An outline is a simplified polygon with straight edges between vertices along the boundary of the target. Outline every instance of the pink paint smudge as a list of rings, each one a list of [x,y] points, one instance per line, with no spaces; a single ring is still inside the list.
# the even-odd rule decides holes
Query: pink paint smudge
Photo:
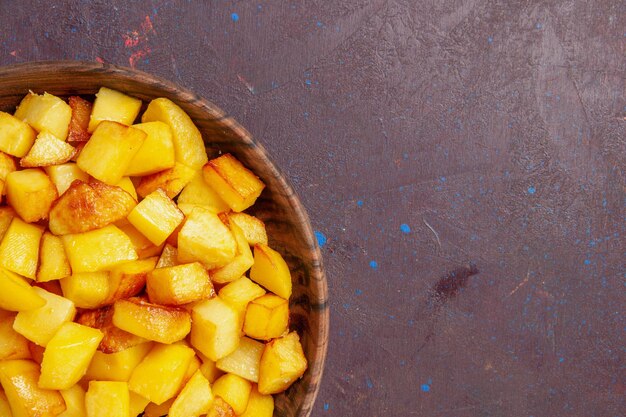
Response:
[[[125,48],[130,49],[131,53],[129,57],[129,65],[134,69],[139,61],[146,58],[151,52],[151,50],[148,44],[149,36],[156,33],[150,16],[146,15],[144,21],[140,24],[140,28],[130,31],[123,35],[124,43]]]
[[[105,62],[104,59],[98,56],[96,58],[95,56],[95,61],[99,63],[103,63]]]
[[[14,50],[10,52],[10,55],[14,57],[17,57],[18,51],[16,50]]]

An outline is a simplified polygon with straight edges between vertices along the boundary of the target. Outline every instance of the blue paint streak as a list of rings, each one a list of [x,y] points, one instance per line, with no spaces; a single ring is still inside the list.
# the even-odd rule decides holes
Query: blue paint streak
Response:
[[[322,247],[327,243],[327,239],[325,235],[321,232],[319,231],[315,231],[314,233],[315,235],[319,246]]]
[[[231,18],[233,22],[237,22],[239,19],[239,15],[236,13],[232,13],[231,16]]]
[[[527,190],[528,193],[531,194],[535,194],[536,190],[537,189],[533,186],[529,186]]]
[[[330,404],[328,403],[324,403],[323,409],[325,410],[323,411],[328,411],[330,407]]]
[[[377,269],[378,268],[378,264],[377,261],[373,260],[369,262],[369,266],[373,269]]]
[[[400,229],[402,233],[406,234],[410,233],[411,229],[409,225],[404,223],[400,225]]]

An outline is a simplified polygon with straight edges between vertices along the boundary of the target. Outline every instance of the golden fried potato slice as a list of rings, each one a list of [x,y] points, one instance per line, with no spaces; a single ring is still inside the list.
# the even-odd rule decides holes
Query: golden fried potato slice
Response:
[[[77,180],[72,183],[70,187],[55,203],[50,212],[49,228],[52,233],[56,235],[81,233],[101,228],[126,217],[137,203],[130,194],[119,187],[110,185],[97,181],[87,183]]]
[[[70,121],[67,141],[71,143],[81,142],[85,142],[89,139],[91,135],[88,131],[89,123],[93,105],[89,101],[85,100],[78,96],[72,96],[68,98],[68,103],[72,110],[72,115]]]

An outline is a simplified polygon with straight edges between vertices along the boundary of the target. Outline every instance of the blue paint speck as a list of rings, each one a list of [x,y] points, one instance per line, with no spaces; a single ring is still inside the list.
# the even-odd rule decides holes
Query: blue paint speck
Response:
[[[356,289],[355,291],[355,295],[357,295],[357,296],[362,294],[364,292],[360,289]]]
[[[231,18],[233,22],[237,22],[239,19],[239,15],[236,13],[232,13],[231,16]]]
[[[439,178],[440,182],[445,183],[447,180],[448,179],[444,176],[442,176]]]
[[[319,246],[322,247],[327,243],[327,239],[325,235],[321,232],[319,231],[315,231],[314,233],[315,235]]]
[[[527,190],[528,193],[531,194],[535,194],[536,190],[537,189],[533,186],[529,186]]]
[[[424,392],[429,392],[431,388],[429,384],[422,384],[421,386],[421,390]]]
[[[377,261],[373,260],[369,262],[369,266],[373,269],[377,269],[378,268],[378,264]]]
[[[71,32],[74,33],[78,32],[77,31],[77,28],[73,26],[71,28]]]
[[[343,306],[344,309],[348,310],[350,308],[350,304],[348,303],[344,303]]]
[[[542,29],[542,27],[543,27],[541,23],[537,23],[535,27],[537,29]]]
[[[305,82],[305,84],[310,86],[312,83],[310,79],[306,79]]]
[[[565,360],[565,358],[561,357],[559,359],[559,363],[563,363]]]
[[[373,384],[371,380],[369,379],[371,378],[366,378],[366,384],[368,389],[372,389],[373,388]]]
[[[400,228],[401,232],[406,234],[410,233],[411,230],[409,225],[404,223],[400,225]]]
[[[323,407],[324,411],[328,411],[330,408],[330,404],[328,403],[324,403]]]
[[[364,203],[363,202],[362,200],[358,200],[356,204],[357,204],[358,207],[362,207]]]
[[[588,259],[585,259],[584,262],[585,265],[590,265],[591,263],[592,262]]]
[[[316,23],[317,27],[321,27],[320,28],[324,26],[322,22],[321,21],[317,21]]]
[[[489,44],[492,44],[493,42],[493,37],[489,36],[487,40]]]

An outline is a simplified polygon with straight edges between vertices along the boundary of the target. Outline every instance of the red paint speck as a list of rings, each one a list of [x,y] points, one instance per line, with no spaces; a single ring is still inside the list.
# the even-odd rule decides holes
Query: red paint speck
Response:
[[[152,22],[149,16],[147,15],[146,14],[144,21],[141,25],[141,28],[144,33],[144,34],[153,33],[154,33],[154,30]]]
[[[140,50],[133,52],[129,58],[129,63],[131,67],[131,68],[135,68],[138,61],[145,58],[149,55],[151,51],[147,46],[145,50]]]
[[[125,47],[130,48],[136,47],[140,42],[140,36],[138,32],[137,31],[133,31],[123,35]]]
[[[10,52],[10,55],[14,57],[17,57],[17,50],[14,50]]]
[[[96,61],[99,63],[103,63],[105,62],[104,59],[98,56],[95,58],[95,62]]]

